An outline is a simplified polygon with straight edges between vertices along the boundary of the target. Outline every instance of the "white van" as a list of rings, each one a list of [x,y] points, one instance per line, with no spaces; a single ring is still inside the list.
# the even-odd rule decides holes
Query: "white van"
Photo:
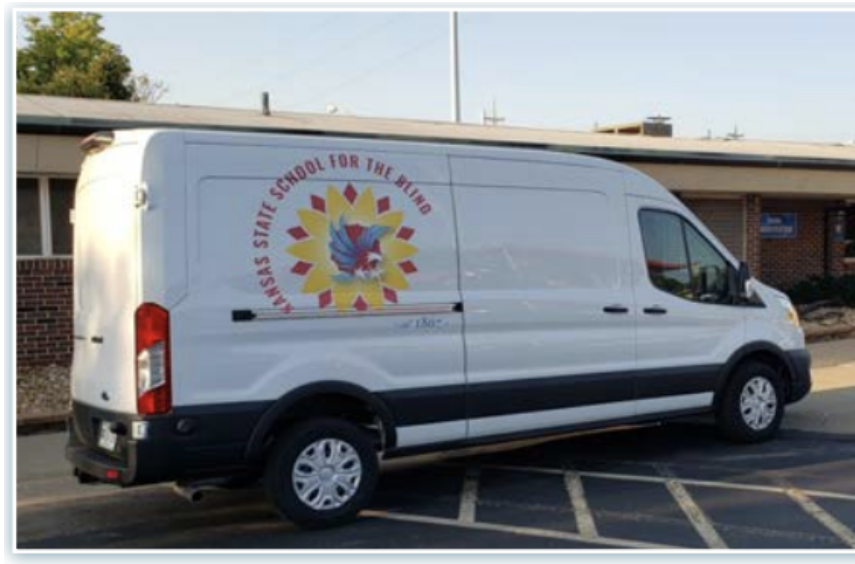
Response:
[[[350,519],[371,500],[381,458],[620,424],[657,421],[690,414],[713,413],[724,436],[743,442],[767,440],[779,429],[785,405],[803,398],[810,389],[809,357],[797,316],[787,296],[758,282],[677,198],[638,171],[609,161],[558,152],[332,137],[165,130],[140,130],[95,134],[82,144],[87,154],[75,196],[75,343],[72,376],[73,414],[67,455],[81,481],[131,485],[176,481],[187,491],[217,479],[263,479],[272,502],[284,516],[306,527],[330,526]]]

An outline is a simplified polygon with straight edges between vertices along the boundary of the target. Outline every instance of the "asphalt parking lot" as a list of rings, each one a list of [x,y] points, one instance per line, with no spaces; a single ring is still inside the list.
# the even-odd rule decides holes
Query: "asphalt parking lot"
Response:
[[[374,504],[352,525],[328,531],[301,531],[276,517],[259,490],[213,492],[198,504],[189,504],[165,486],[120,490],[104,486],[78,486],[61,459],[62,433],[19,437],[17,539],[19,548],[318,548],[336,549],[411,548],[720,548],[855,549],[855,439],[785,430],[778,440],[761,445],[737,446],[719,440],[710,425],[690,422],[564,438],[499,451],[397,462],[386,466]]]

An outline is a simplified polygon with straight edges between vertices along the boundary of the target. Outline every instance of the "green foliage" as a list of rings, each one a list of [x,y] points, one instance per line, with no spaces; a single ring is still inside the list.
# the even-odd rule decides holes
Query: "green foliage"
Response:
[[[17,89],[18,93],[105,99],[132,100],[135,94],[130,61],[122,52],[119,46],[101,37],[102,30],[100,14],[81,12],[51,12],[47,23],[35,16],[26,17],[23,22],[27,32],[26,46],[17,50]]]
[[[819,301],[830,300],[840,302],[849,307],[855,307],[855,275],[849,274],[842,276],[836,276],[812,277],[796,284],[787,293],[795,304],[806,304]]]

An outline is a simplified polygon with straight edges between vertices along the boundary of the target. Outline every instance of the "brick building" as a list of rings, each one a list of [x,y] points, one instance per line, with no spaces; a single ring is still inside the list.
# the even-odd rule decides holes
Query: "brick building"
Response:
[[[670,128],[654,128],[654,136],[643,126],[606,128],[603,132],[587,133],[418,121],[286,113],[263,114],[257,111],[103,101],[20,95],[17,100],[17,362],[20,366],[68,365],[72,349],[72,236],[69,217],[73,204],[73,185],[83,157],[78,148],[79,140],[94,131],[138,127],[173,127],[337,135],[362,135],[455,142],[499,143],[589,154],[624,162],[651,175],[685,201],[737,256],[747,261],[756,275],[781,289],[809,276],[855,272],[855,147],[847,145],[684,139],[670,137]]]

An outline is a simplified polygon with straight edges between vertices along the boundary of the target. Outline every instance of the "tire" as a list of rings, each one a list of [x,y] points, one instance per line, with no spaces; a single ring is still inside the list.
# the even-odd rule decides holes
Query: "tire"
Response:
[[[782,376],[772,367],[762,362],[750,361],[739,366],[730,378],[722,392],[716,415],[716,422],[719,430],[725,438],[738,443],[755,443],[767,441],[773,438],[779,430],[784,415],[785,389]]]
[[[298,423],[282,434],[275,444],[266,462],[264,484],[268,497],[281,516],[304,528],[317,529],[333,527],[352,521],[370,502],[376,486],[379,470],[378,456],[371,438],[368,433],[348,421],[328,418],[317,418]]]

